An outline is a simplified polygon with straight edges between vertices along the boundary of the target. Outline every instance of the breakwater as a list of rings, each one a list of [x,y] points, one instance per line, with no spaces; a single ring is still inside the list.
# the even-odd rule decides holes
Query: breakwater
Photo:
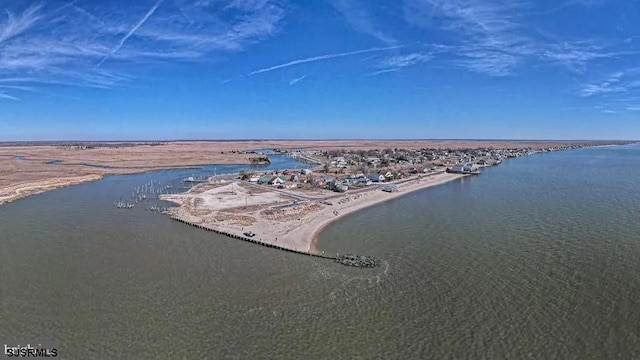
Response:
[[[171,219],[192,226],[236,239],[267,247],[284,251],[315,257],[333,260],[339,263],[347,266],[362,267],[376,267],[379,261],[375,258],[370,256],[346,254],[340,255],[341,254],[332,255],[320,254],[298,250],[264,242],[244,236],[242,236],[228,232],[215,229],[179,218],[171,216]]]

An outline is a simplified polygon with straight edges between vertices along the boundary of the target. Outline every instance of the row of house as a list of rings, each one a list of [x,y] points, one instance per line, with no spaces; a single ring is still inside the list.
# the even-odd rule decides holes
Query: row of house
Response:
[[[468,149],[400,149],[370,150],[354,150],[348,149],[327,151],[323,154],[328,160],[328,166],[335,168],[345,168],[353,166],[365,166],[376,169],[394,164],[403,165],[429,164],[427,166],[442,165],[446,166],[450,165],[471,163],[483,165],[491,165],[499,162],[506,158],[517,157],[543,152],[573,148],[569,147],[529,148],[497,149],[488,148]]]

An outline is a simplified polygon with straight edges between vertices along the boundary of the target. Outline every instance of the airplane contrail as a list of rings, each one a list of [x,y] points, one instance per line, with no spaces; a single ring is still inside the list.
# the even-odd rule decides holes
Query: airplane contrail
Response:
[[[145,16],[138,21],[134,26],[120,41],[116,47],[97,64],[96,68],[101,66],[101,65],[118,51],[122,47],[129,37],[133,35],[155,12],[164,0],[158,0],[150,9],[145,15]]]
[[[305,63],[325,60],[342,57],[350,56],[365,53],[380,51],[384,51],[398,48],[401,46],[390,46],[392,47],[377,48],[373,48],[355,51],[341,53],[321,55],[307,58],[303,59],[294,60],[287,63],[277,65],[266,68],[260,69],[252,72],[248,75],[253,75],[287,67]]]

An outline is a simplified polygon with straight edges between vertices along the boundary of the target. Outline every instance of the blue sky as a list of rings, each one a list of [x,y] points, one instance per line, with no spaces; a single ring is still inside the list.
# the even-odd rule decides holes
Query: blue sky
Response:
[[[0,117],[0,140],[117,139],[352,138],[640,139],[640,0],[617,0],[492,1],[488,0],[340,0],[288,1],[284,0],[40,1],[0,0]]]

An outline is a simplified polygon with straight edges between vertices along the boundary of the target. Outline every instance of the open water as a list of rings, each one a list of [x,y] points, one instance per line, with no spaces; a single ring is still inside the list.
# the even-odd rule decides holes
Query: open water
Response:
[[[278,251],[202,231],[140,208],[116,210],[111,203],[130,194],[132,187],[151,181],[176,184],[186,176],[240,169],[225,167],[108,177],[100,181],[56,190],[0,206],[0,345],[36,344],[58,348],[59,358],[142,358],[423,359],[640,359],[640,153],[640,145],[592,148],[542,154],[509,160],[476,176],[422,190],[350,215],[327,227],[320,237],[319,248],[328,252],[367,254],[382,259],[382,266],[372,269],[350,268],[330,261]],[[282,167],[300,165],[283,159]]]

